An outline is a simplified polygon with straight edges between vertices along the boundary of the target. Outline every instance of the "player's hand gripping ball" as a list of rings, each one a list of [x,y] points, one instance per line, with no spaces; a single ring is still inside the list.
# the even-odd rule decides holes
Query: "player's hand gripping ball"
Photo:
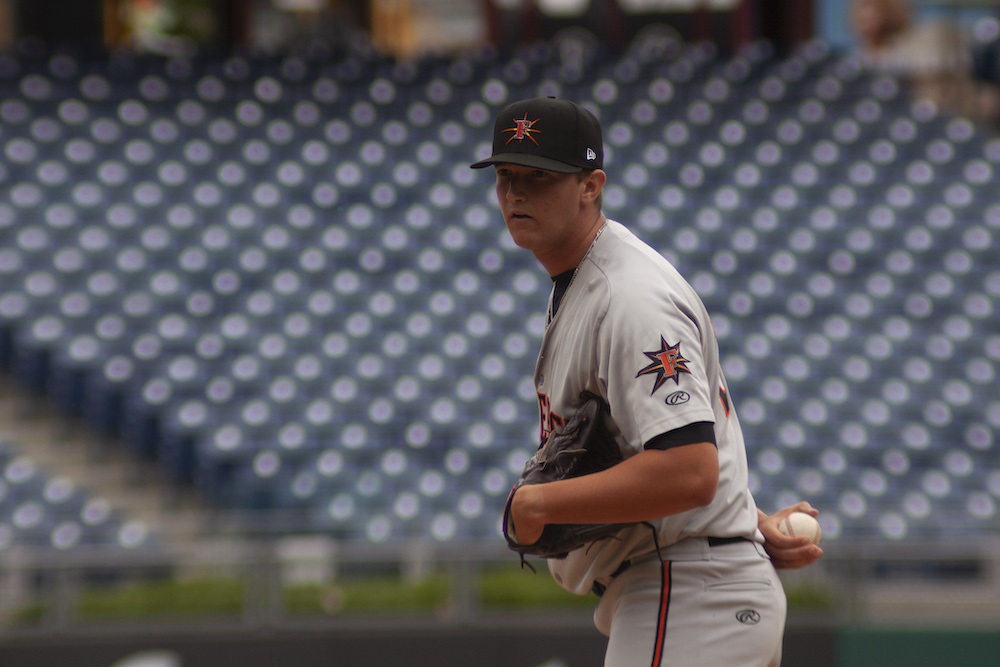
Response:
[[[819,522],[812,516],[803,512],[793,512],[780,522],[779,529],[783,534],[794,537],[807,537],[813,545],[820,545],[822,531]]]

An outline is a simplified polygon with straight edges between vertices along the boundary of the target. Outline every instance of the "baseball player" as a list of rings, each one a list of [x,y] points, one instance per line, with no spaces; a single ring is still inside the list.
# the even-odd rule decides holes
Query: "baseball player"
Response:
[[[779,665],[787,601],[774,567],[802,567],[823,553],[804,538],[787,538],[776,529],[779,519],[795,510],[817,513],[804,502],[769,517],[758,510],[748,488],[747,458],[735,407],[720,365],[719,351],[708,313],[697,294],[666,260],[619,223],[605,218],[600,206],[604,184],[602,131],[596,118],[581,106],[565,100],[539,98],[512,103],[495,120],[492,155],[472,168],[495,167],[496,194],[509,232],[517,245],[531,251],[554,281],[534,377],[539,406],[541,442],[575,413],[586,390],[610,404],[613,434],[625,458],[620,464],[588,476],[520,488],[512,500],[508,536],[523,545],[536,542],[546,524],[634,523],[612,539],[596,541],[548,564],[554,579],[575,594],[598,593],[595,626],[609,637],[605,666]]]

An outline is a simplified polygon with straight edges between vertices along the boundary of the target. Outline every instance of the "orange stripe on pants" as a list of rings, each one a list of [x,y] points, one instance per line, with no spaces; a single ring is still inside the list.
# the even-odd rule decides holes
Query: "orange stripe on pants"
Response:
[[[657,624],[656,639],[651,667],[659,667],[664,653],[668,616],[670,603],[671,587],[671,561],[663,563],[661,574],[661,592]]]

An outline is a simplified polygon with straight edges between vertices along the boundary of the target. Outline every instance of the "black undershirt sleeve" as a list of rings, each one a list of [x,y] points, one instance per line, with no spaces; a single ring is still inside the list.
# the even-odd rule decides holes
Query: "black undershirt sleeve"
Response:
[[[717,447],[714,430],[714,424],[710,422],[696,422],[680,428],[672,430],[654,437],[645,443],[644,449],[652,449],[665,450],[676,447],[703,442],[710,442]]]

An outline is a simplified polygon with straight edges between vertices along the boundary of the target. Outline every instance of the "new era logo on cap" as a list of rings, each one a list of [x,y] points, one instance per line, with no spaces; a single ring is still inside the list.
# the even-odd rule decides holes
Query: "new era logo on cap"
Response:
[[[500,112],[495,123],[491,158],[473,164],[471,168],[480,168],[503,163],[522,165],[566,173],[603,168],[603,145],[600,124],[588,110],[572,102],[551,98],[537,98],[513,103]]]

